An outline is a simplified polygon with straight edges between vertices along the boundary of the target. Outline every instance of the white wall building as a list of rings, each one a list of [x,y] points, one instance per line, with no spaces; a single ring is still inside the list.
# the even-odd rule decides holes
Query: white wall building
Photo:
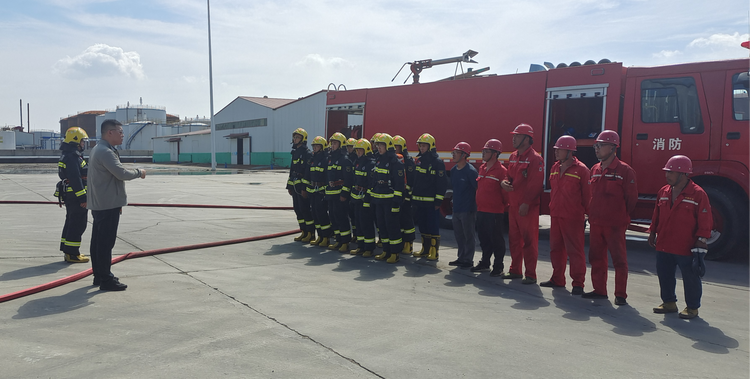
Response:
[[[305,128],[311,141],[316,135],[324,135],[326,118],[326,91],[321,91],[300,99],[281,99],[262,97],[238,97],[217,113],[214,118],[216,126],[216,164],[262,165],[289,166],[290,158],[292,131],[299,127]],[[178,162],[211,163],[210,129],[154,137],[153,162]]]

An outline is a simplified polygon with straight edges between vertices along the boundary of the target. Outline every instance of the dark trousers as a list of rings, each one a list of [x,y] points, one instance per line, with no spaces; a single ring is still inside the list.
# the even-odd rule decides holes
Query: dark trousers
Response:
[[[308,193],[314,220],[315,227],[318,231],[318,235],[321,237],[330,237],[332,233],[331,225],[328,213],[328,204],[322,191],[316,192]]]
[[[407,200],[404,200],[400,208],[400,221],[401,225],[402,237],[404,242],[413,242],[415,239],[415,226],[413,214],[412,209],[411,201]]]
[[[441,215],[439,209],[435,209],[432,203],[426,206],[415,206],[414,209],[420,233],[438,236],[440,233],[439,228]]]
[[[401,236],[401,232],[399,211],[399,207],[394,207],[391,202],[375,203],[375,210],[376,216],[380,230],[380,234],[383,246],[383,251],[389,253],[396,254],[400,253],[403,248],[403,241]]]
[[[505,267],[503,262],[506,252],[506,245],[503,232],[504,224],[504,213],[499,213],[477,212],[476,222],[477,228],[477,232],[482,252],[482,258],[480,264],[490,265],[490,259],[494,254],[494,267],[498,268],[502,271]]]
[[[312,232],[315,230],[314,221],[312,214],[310,202],[308,193],[308,198],[304,197],[299,193],[293,191],[292,194],[293,206],[297,219],[300,229],[305,232]]]
[[[677,302],[676,289],[676,267],[679,266],[682,276],[685,301],[688,308],[695,309],[700,308],[702,292],[702,282],[700,276],[692,270],[692,265],[693,257],[666,253],[658,251],[656,258],[656,268],[660,286],[661,298],[663,302]]]
[[[336,195],[328,199],[329,207],[329,214],[336,238],[337,238],[337,242],[344,243],[350,242],[351,236],[351,228],[348,211],[348,199],[344,201],[340,201],[340,196]]]
[[[352,230],[351,238],[351,242],[355,242],[359,241],[357,227],[357,217],[355,213],[356,206],[352,203],[350,198],[349,202],[348,211],[348,213],[349,219],[351,223],[351,232]]]
[[[354,204],[357,235],[357,239],[358,247],[364,251],[368,251],[372,252],[375,248],[375,212],[373,206],[368,202],[359,202]]]
[[[66,215],[64,226],[62,231],[60,249],[63,253],[74,256],[80,255],[81,238],[87,227],[87,222],[88,210],[80,206],[79,202],[73,196],[65,199]]]
[[[90,255],[94,279],[99,279],[103,282],[110,280],[115,276],[111,272],[112,249],[115,245],[120,216],[121,208],[97,211],[92,211],[93,221],[91,242],[90,245]]]

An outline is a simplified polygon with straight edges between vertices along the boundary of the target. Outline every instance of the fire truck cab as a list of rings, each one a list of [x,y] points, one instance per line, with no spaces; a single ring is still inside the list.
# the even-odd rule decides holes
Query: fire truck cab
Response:
[[[615,130],[622,136],[618,156],[633,167],[637,175],[640,202],[631,217],[643,230],[650,222],[658,189],[666,184],[662,167],[671,156],[681,154],[691,157],[694,167],[692,178],[709,194],[714,214],[714,230],[709,241],[709,256],[716,259],[747,253],[750,134],[750,103],[748,99],[748,59],[739,59],[653,67],[625,67],[620,63],[595,63],[508,75],[493,75],[456,80],[378,88],[328,92],[327,133],[342,132],[348,137],[368,138],[376,132],[403,135],[415,152],[417,136],[429,131],[436,139],[439,152],[450,168],[450,149],[461,140],[473,146],[471,160],[481,164],[481,147],[489,138],[498,138],[504,145],[503,161],[512,151],[510,133],[517,124],[526,123],[534,126],[537,136],[532,146],[544,157],[548,173],[554,161],[553,144],[561,135],[573,135],[578,141],[577,157],[590,168],[597,162],[593,149],[595,138],[602,130]],[[349,114],[363,114],[363,124],[352,129],[346,121]],[[549,186],[547,182],[542,201],[542,214],[548,214]]]

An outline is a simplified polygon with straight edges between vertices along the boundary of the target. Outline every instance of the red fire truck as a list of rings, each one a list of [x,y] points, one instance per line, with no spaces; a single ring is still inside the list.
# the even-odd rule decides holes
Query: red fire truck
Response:
[[[521,122],[533,125],[537,136],[533,146],[545,159],[547,172],[554,162],[552,147],[560,135],[573,135],[578,141],[577,157],[590,167],[597,162],[593,149],[595,138],[602,130],[615,130],[622,136],[618,156],[633,167],[637,173],[640,202],[632,216],[635,229],[647,227],[653,211],[658,189],[666,184],[662,168],[669,157],[678,154],[688,155],[694,163],[693,180],[705,189],[710,198],[714,214],[714,231],[709,243],[711,257],[717,259],[739,254],[747,255],[750,135],[749,58],[652,67],[624,67],[622,63],[601,62],[506,75],[492,75],[428,83],[328,92],[327,107],[327,134],[342,131],[349,137],[368,137],[377,132],[402,135],[409,142],[411,151],[416,151],[416,138],[427,131],[436,138],[439,152],[450,168],[450,149],[459,141],[467,141],[473,147],[472,159],[479,161],[484,142],[492,137],[501,140],[506,151],[500,158],[507,160],[512,148],[510,131]],[[351,115],[362,115],[362,126],[351,127],[348,120]],[[549,186],[542,200],[542,213],[548,212]]]

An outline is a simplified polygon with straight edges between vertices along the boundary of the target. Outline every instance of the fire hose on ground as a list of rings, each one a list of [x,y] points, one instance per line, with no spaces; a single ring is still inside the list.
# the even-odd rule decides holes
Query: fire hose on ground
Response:
[[[162,254],[221,246],[269,239],[294,234],[301,231],[298,229],[283,232],[243,238],[197,244],[133,252],[118,256],[112,259],[112,265],[128,259],[138,258]],[[38,293],[70,283],[86,277],[92,274],[92,269],[90,268],[79,273],[44,284],[0,296],[0,303]],[[236,209],[271,210],[290,210],[294,208],[290,207],[241,206],[219,205],[181,204],[161,204],[129,203],[128,206],[145,207],[169,207],[192,208],[213,208]],[[0,204],[58,204],[57,202],[39,201],[0,201]]]

